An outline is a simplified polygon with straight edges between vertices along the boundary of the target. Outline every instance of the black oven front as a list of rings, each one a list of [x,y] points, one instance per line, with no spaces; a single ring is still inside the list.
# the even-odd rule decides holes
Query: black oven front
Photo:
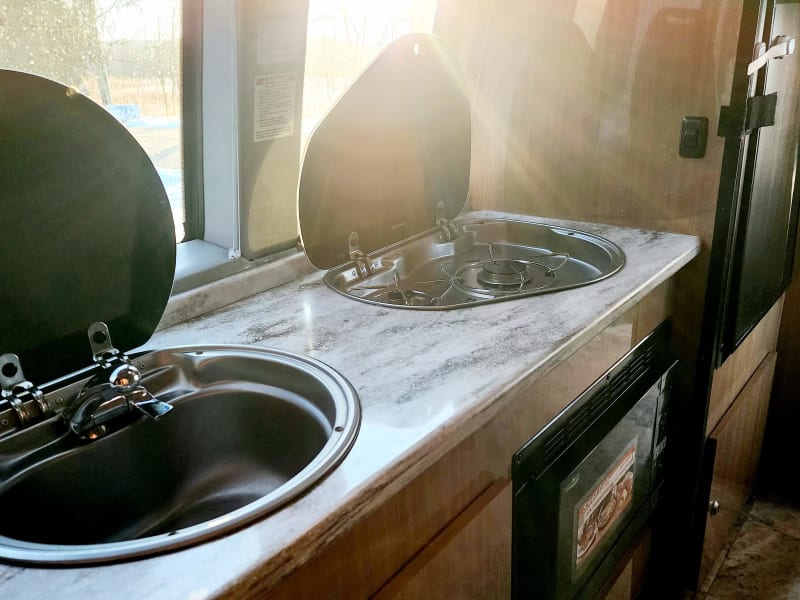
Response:
[[[559,600],[593,598],[648,519],[655,505],[663,475],[663,461],[666,442],[666,412],[673,364],[668,358],[668,323],[664,323],[640,343],[574,401],[551,423],[525,444],[513,457],[513,557],[512,580],[513,598]]]

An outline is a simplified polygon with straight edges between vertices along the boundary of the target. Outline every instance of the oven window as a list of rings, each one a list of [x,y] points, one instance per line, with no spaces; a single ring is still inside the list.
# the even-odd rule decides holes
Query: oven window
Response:
[[[638,439],[638,434],[628,444],[607,470],[596,481],[589,490],[576,504],[574,509],[571,564],[573,568],[573,578],[592,558],[597,548],[603,545],[603,541],[607,536],[611,536],[632,506],[633,488],[636,476],[636,454]],[[577,471],[567,479],[570,484],[578,475]]]
[[[572,591],[582,586],[616,542],[621,532],[646,500],[651,488],[652,444],[659,390],[657,385],[649,389],[595,447],[586,448],[584,456],[578,463],[559,477],[558,504],[558,534],[557,587],[561,592],[558,597],[565,597]]]

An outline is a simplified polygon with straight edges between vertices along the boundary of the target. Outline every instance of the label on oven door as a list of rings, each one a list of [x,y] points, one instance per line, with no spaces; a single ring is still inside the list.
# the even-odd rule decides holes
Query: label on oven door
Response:
[[[633,495],[634,469],[638,437],[632,440],[613,464],[578,503],[575,509],[576,525],[573,542],[575,567],[580,568],[592,555],[594,550],[606,535],[622,517],[630,506]]]

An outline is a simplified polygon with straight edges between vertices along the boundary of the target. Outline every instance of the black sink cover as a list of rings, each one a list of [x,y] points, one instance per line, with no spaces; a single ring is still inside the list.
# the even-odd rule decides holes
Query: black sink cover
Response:
[[[0,69],[0,353],[17,353],[26,377],[38,385],[92,364],[92,356],[86,331],[94,321],[107,322],[115,347],[127,351],[146,342],[156,327],[168,300],[175,268],[175,234],[170,208],[164,188],[148,156],[121,124],[105,110],[75,90],[43,78],[14,71]]]

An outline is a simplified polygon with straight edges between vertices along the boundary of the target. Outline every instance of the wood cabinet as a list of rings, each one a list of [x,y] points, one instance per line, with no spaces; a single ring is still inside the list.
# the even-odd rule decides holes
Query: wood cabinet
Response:
[[[777,354],[772,351],[763,361],[711,433],[708,440],[708,458],[713,461],[713,471],[709,501],[709,509],[704,540],[700,581],[704,582],[713,571],[713,567],[725,546],[732,527],[750,494],[755,477],[759,460]]]
[[[510,597],[511,575],[511,517],[512,487],[510,479],[500,479],[484,492],[430,543],[375,596],[376,600],[411,600],[419,598],[506,598]]]

